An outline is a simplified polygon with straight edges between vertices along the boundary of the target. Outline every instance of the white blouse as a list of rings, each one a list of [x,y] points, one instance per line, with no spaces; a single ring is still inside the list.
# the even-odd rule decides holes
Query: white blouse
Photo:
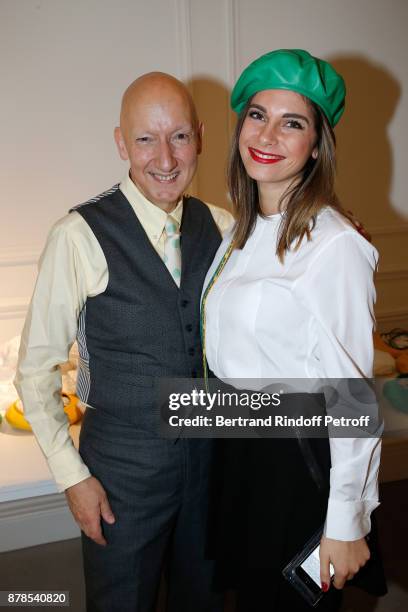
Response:
[[[286,253],[283,265],[275,254],[281,215],[277,214],[266,218],[258,217],[255,228],[242,250],[234,250],[206,299],[206,354],[210,369],[221,379],[299,379],[372,377],[373,359],[372,333],[374,321],[373,306],[375,299],[373,276],[378,258],[377,250],[353,228],[348,221],[331,208],[325,208],[318,216],[309,241],[305,238],[299,249]],[[380,442],[378,438],[330,438],[331,459],[330,492],[325,531],[327,537],[342,540],[355,540],[370,532],[370,513],[378,504],[377,475],[380,457]],[[225,237],[208,272],[204,287],[208,284],[232,237],[233,228]]]

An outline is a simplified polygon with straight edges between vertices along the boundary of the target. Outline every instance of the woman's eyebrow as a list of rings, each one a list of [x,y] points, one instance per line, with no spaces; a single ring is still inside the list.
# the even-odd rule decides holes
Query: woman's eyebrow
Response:
[[[307,124],[311,124],[310,123],[309,119],[305,116],[301,114],[295,113],[289,112],[291,113],[286,113],[281,116],[284,118],[295,118],[304,120]],[[251,103],[249,108],[256,108],[267,114],[267,109],[261,105],[255,103]]]
[[[251,102],[250,107],[254,107],[266,113],[267,112],[266,108],[260,105],[255,103],[252,103]]]

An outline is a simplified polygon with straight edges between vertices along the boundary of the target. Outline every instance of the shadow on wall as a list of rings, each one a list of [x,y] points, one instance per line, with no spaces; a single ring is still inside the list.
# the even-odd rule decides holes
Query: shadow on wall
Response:
[[[187,83],[187,84],[194,97],[199,117],[204,124],[203,150],[199,162],[196,181],[198,196],[205,201],[230,209],[230,203],[227,196],[226,177],[226,171],[231,131],[235,123],[235,116],[229,107],[230,91],[223,82],[214,79],[206,75],[199,75]]]
[[[339,196],[346,209],[350,209],[368,226],[394,225],[406,221],[394,208],[390,198],[390,194],[393,171],[393,152],[387,131],[400,97],[401,87],[392,74],[382,66],[373,63],[363,56],[333,56],[329,60],[346,81],[347,92],[345,112],[336,130],[338,145],[338,180],[337,187]]]

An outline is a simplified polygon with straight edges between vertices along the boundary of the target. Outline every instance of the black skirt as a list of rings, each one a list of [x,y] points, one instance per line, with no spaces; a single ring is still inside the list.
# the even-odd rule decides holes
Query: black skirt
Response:
[[[329,490],[330,454],[329,440],[325,438],[308,439],[307,443],[320,473],[320,483],[316,480],[305,460],[305,456],[296,438],[258,438],[254,439],[217,439],[212,476],[209,522],[208,557],[215,560],[214,587],[218,590],[236,590],[239,611],[301,612],[310,610],[309,606],[282,576],[282,570],[317,530],[323,526],[326,515]],[[320,611],[331,612],[339,609],[341,602],[341,592],[332,587],[315,609]],[[382,564],[379,574],[383,580]],[[368,584],[372,582],[369,575]]]

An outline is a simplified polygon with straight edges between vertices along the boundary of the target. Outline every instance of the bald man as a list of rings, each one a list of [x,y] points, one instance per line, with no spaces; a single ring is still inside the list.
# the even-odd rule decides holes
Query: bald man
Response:
[[[65,492],[71,510],[82,531],[88,612],[154,612],[163,562],[168,559],[168,612],[213,612],[221,609],[219,597],[211,591],[211,563],[205,560],[205,525],[211,440],[165,440],[157,435],[158,419],[155,403],[155,382],[161,377],[200,377],[203,370],[199,331],[199,299],[206,272],[220,243],[222,233],[233,220],[227,212],[184,194],[195,173],[203,133],[190,94],[176,78],[162,73],[148,73],[132,83],[123,96],[119,126],[113,132],[120,156],[129,163],[129,170],[122,182],[74,209],[53,227],[40,261],[39,274],[22,337],[16,384],[26,413],[60,490]],[[65,362],[76,338],[80,353],[77,393],[87,407],[81,431],[79,454],[71,442],[61,399],[61,378],[58,365]]]

